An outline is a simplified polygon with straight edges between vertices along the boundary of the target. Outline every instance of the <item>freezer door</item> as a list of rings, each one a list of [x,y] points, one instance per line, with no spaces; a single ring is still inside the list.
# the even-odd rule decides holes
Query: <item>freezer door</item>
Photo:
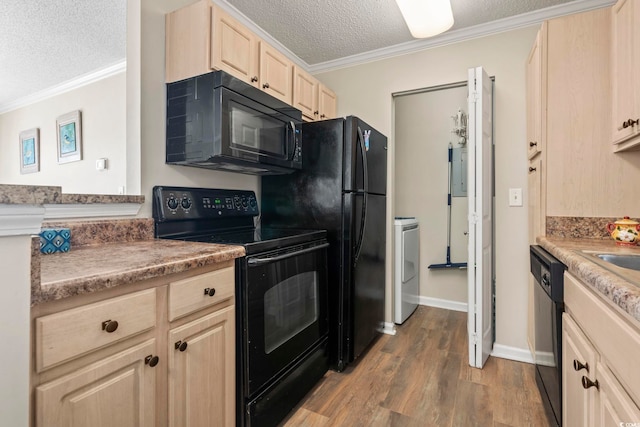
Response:
[[[335,119],[306,124],[302,125],[303,139],[303,169],[289,175],[267,176],[262,178],[261,221],[263,226],[291,228],[327,229],[330,239],[338,239],[342,221],[342,163],[344,124],[344,119]]]
[[[350,116],[345,119],[344,160],[344,191],[362,191],[375,194],[386,195],[387,147],[387,137],[356,117]]]
[[[385,280],[386,220],[386,196],[361,193],[345,194],[345,198],[352,200],[351,231],[351,238],[345,239],[345,253],[351,253],[350,257],[344,260],[346,273],[344,277],[348,281],[343,284],[346,296],[345,301],[349,305],[345,313],[351,320],[348,324],[346,345],[348,350],[348,362],[358,358],[364,349],[379,335],[384,322]]]

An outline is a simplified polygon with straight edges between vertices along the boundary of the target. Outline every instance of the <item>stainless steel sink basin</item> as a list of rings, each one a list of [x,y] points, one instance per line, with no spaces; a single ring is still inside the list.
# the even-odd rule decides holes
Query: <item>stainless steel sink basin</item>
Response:
[[[632,250],[609,251],[605,249],[600,251],[594,250],[580,250],[576,252],[595,264],[609,272],[614,274],[635,286],[640,287],[640,251]]]
[[[640,255],[629,255],[619,254],[602,253],[598,254],[593,254],[602,260],[609,263],[613,264],[619,267],[640,271]]]

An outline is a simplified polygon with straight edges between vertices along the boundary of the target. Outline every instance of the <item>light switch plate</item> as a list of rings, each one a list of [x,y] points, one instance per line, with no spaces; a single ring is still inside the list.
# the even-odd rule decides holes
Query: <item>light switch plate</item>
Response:
[[[522,189],[520,188],[510,188],[509,191],[509,206],[523,206],[522,195]]]

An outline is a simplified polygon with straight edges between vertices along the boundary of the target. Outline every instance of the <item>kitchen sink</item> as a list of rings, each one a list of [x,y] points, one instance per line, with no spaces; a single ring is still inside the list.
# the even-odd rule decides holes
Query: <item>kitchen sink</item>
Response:
[[[576,253],[579,254],[600,267],[614,274],[635,286],[640,287],[640,252],[632,253],[632,249],[627,251],[626,247],[619,251],[616,248],[615,252],[606,250],[602,251],[590,250],[577,250]]]
[[[602,260],[609,263],[613,264],[619,267],[640,271],[640,255],[610,254],[612,253],[602,253],[598,254],[593,254]]]

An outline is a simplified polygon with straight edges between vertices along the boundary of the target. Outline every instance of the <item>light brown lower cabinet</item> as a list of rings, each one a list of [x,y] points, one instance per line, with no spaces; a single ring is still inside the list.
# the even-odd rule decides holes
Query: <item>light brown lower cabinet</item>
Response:
[[[563,316],[563,359],[562,363],[563,427],[614,427],[640,425],[640,410],[638,406],[640,367],[637,362],[637,356],[640,352],[640,330],[635,320],[627,317],[597,295],[588,286],[569,274],[565,272],[565,303],[567,312]]]
[[[235,425],[235,314],[233,260],[214,266],[155,279],[39,305],[32,308],[32,337],[33,347],[31,380],[32,390],[32,427],[64,427],[68,426],[119,427],[231,427]],[[189,309],[181,310],[181,316],[171,322],[170,301],[188,301]],[[53,347],[60,356],[42,364],[43,357]],[[68,329],[69,339],[59,332],[61,327]],[[133,306],[131,301],[144,302]]]
[[[597,353],[570,316],[565,313],[563,317],[563,334],[562,338],[563,362],[562,366],[563,402],[563,426],[578,426],[585,427],[592,424],[595,419],[596,399],[597,390],[595,387],[587,389],[582,388],[582,377],[595,379]]]
[[[156,370],[144,361],[147,356],[156,354],[156,341],[151,339],[64,376],[36,387],[36,425],[41,426],[142,427],[155,427]]]
[[[231,427],[235,425],[235,364],[234,307],[230,306],[174,329],[169,332],[169,426],[174,427],[197,426],[210,426]]]

